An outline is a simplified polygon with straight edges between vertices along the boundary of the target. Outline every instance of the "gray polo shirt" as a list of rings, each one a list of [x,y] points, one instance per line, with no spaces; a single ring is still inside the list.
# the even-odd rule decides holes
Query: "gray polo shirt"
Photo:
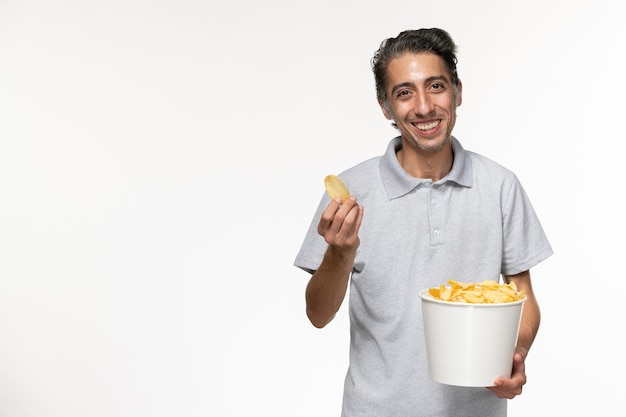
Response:
[[[466,150],[452,137],[454,161],[448,176],[436,182],[410,177],[395,158],[402,141],[397,137],[390,142],[384,155],[367,160],[339,174],[365,211],[359,234],[361,244],[357,251],[349,287],[350,347],[350,362],[344,385],[343,417],[506,416],[506,400],[499,399],[485,388],[454,387],[430,381],[428,374],[419,291],[444,283],[449,279],[473,283],[487,279],[499,280],[502,274],[511,275],[530,269],[551,255],[552,250],[528,197],[514,173],[481,155]],[[317,270],[328,246],[316,230],[320,215],[331,200],[324,194],[317,209],[294,265],[310,272]]]

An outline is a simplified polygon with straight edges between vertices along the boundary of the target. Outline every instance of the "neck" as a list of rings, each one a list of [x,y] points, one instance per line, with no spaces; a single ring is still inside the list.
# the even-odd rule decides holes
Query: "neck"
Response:
[[[426,179],[428,178],[435,182],[443,178],[450,172],[454,158],[450,140],[441,150],[431,151],[426,151],[408,145],[403,141],[402,148],[398,151],[396,156],[403,169],[410,175],[416,178]]]

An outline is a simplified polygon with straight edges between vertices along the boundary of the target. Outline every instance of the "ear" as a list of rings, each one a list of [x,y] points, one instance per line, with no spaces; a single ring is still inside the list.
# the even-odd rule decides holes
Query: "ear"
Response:
[[[462,103],[462,82],[459,80],[457,87],[457,94],[456,105],[457,107],[461,105]]]
[[[393,115],[392,117],[391,113],[383,102],[382,102],[379,98],[378,103],[385,117],[389,120],[393,120]]]

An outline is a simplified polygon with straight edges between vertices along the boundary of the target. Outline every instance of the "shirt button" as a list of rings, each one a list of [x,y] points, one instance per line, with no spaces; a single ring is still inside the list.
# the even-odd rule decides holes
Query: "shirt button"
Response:
[[[431,199],[431,203],[432,205],[436,205],[437,201],[436,199]]]
[[[434,229],[433,233],[434,233],[435,236],[439,236],[441,233],[439,229]]]

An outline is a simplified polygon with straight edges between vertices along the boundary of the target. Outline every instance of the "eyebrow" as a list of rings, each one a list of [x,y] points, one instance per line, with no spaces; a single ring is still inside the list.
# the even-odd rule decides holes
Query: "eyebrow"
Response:
[[[429,77],[424,80],[424,83],[429,84],[435,81],[444,81],[449,84],[451,83],[449,79],[443,75],[436,75],[438,76],[433,76]],[[412,87],[416,84],[412,82],[404,82],[394,86],[391,91],[392,94],[396,92],[398,90],[402,88],[408,87]]]

